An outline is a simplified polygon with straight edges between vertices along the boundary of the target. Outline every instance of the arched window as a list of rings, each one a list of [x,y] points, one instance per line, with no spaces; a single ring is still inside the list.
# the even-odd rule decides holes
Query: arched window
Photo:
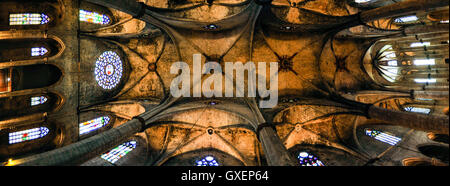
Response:
[[[363,3],[367,3],[371,1],[372,0],[356,0],[353,2],[357,3],[361,3],[359,4]]]
[[[391,145],[396,145],[402,139],[388,133],[383,132],[376,130],[369,129],[365,129],[365,133],[366,135],[374,138],[382,142],[387,143]]]
[[[413,80],[417,83],[436,83],[437,81],[437,79],[433,78],[425,79],[427,78],[417,78]]]
[[[31,100],[31,106],[34,106],[44,104],[48,99],[48,98],[44,96],[40,96],[38,97],[32,97]]]
[[[431,44],[431,42],[413,42],[415,43],[411,43],[410,47],[419,47],[430,46]]]
[[[299,162],[301,166],[325,166],[324,164],[319,158],[312,154],[304,151],[301,151],[298,156]]]
[[[414,61],[414,65],[420,66],[429,65],[435,65],[435,59],[415,59]]]
[[[48,52],[47,48],[43,47],[35,47],[31,48],[31,56],[43,56],[48,53]]]
[[[105,126],[110,122],[110,117],[106,116],[105,116],[94,119],[79,124],[79,135],[87,134],[88,133],[92,131],[96,130]]]
[[[207,156],[205,157],[200,160],[196,161],[196,166],[219,166],[219,164],[215,159],[213,156]]]
[[[399,70],[396,52],[393,48],[392,45],[385,45],[380,51],[380,55],[378,61],[379,68],[383,77],[390,82],[395,82],[399,76]]]
[[[97,12],[92,12],[84,10],[80,10],[80,21],[85,22],[97,24],[107,25],[108,24],[112,21],[110,19],[107,15],[96,13]]]
[[[133,141],[129,141],[120,145],[106,153],[102,155],[101,154],[101,158],[109,162],[114,164],[118,160],[126,155],[134,149],[136,148],[136,141],[132,140]]]
[[[50,20],[49,16],[43,13],[21,13],[17,14],[10,14],[10,25],[40,25],[47,24]]]
[[[123,69],[122,64],[122,62],[118,54],[114,52],[110,51],[105,51],[107,52],[102,53],[98,59],[97,58],[95,69],[95,76],[96,80],[99,85],[100,86],[105,89],[111,89],[118,85],[122,76]]]
[[[411,107],[405,107],[404,109],[406,110],[404,111],[413,112],[427,114],[429,114],[431,110],[432,109],[427,108],[423,108]]]
[[[46,127],[38,127],[40,128],[35,128],[21,131],[9,133],[9,144],[12,144],[19,143],[36,139],[41,138],[45,136],[49,133],[49,129]]]
[[[409,16],[401,17],[394,19],[394,22],[397,23],[414,23],[420,19],[415,15],[411,15]]]

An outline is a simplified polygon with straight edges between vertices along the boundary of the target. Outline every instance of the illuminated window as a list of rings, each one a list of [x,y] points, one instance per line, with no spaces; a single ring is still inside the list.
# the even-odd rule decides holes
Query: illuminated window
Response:
[[[118,54],[114,52],[110,51],[107,51],[100,55],[96,62],[95,71],[95,77],[98,84],[100,86],[105,89],[111,89],[118,85],[122,76],[123,67],[122,66],[122,62]]]
[[[84,122],[79,124],[79,135],[82,135],[98,129],[102,127],[103,127],[109,123],[110,119],[108,116],[104,116],[88,121]]]
[[[390,60],[392,61],[388,61],[388,66],[397,66],[398,65],[398,61],[396,60]]]
[[[417,100],[426,101],[432,101],[434,99],[422,98],[416,98]]]
[[[372,1],[370,0],[355,0],[355,3],[366,3]]]
[[[10,19],[9,21],[10,25],[41,25],[46,24],[48,23],[50,19],[46,14],[36,13],[21,13],[19,14],[10,14]]]
[[[316,156],[310,153],[306,152],[302,151],[304,152],[300,152],[298,156],[299,162],[301,166],[325,166],[323,162],[319,160]]]
[[[396,59],[397,57],[395,52],[393,49],[392,45],[386,45],[380,49],[381,56],[380,57],[379,62],[381,62],[379,68],[381,72],[381,76],[383,76],[387,81],[391,82],[395,82],[399,76],[399,73],[398,62]],[[386,63],[387,61],[387,67],[386,65],[385,61]]]
[[[31,56],[41,56],[45,55],[48,51],[45,47],[33,47],[35,48],[31,48]]]
[[[417,59],[415,60],[414,61],[414,65],[420,66],[423,65],[435,65],[435,59]]]
[[[435,79],[422,79],[418,78],[420,79],[415,79],[413,80],[417,83],[436,83],[437,80]]]
[[[111,22],[109,17],[103,14],[95,13],[97,12],[92,12],[84,10],[80,10],[80,21],[85,22],[97,24],[101,24],[106,25],[110,23]]]
[[[35,128],[21,131],[10,133],[9,134],[9,144],[12,144],[19,143],[36,139],[41,138],[45,136],[49,133],[49,129],[45,127],[41,127],[39,128]]]
[[[44,96],[40,96],[38,97],[32,97],[31,100],[31,106],[35,106],[37,105],[44,104],[48,99]]]
[[[429,114],[431,110],[432,109],[427,108],[423,108],[411,107],[407,107],[403,109],[405,109],[405,111],[418,113]]]
[[[414,15],[410,16],[407,16],[394,19],[394,22],[399,23],[409,23],[414,22],[418,20],[418,17]]]
[[[443,20],[441,21],[439,22],[441,23],[449,23],[449,20]]]
[[[196,166],[219,166],[219,164],[215,159],[213,156],[207,156],[202,159],[197,161],[196,162]]]
[[[120,145],[106,153],[102,155],[101,154],[101,158],[108,161],[113,164],[121,158],[123,157],[136,148],[136,141],[130,141]]]
[[[402,139],[388,133],[383,132],[375,130],[369,129],[365,129],[365,133],[366,135],[374,138],[382,142],[387,143],[391,145],[396,145]]]
[[[413,43],[409,46],[412,47],[417,47],[426,46],[430,46],[431,43],[429,42],[416,42],[414,43]]]

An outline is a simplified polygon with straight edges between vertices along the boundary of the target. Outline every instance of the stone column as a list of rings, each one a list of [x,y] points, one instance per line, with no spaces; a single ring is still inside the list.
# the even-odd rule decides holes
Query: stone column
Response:
[[[75,143],[54,150],[20,159],[11,161],[7,166],[44,166],[67,165],[76,165],[84,162],[109,150],[114,147],[118,146],[130,137],[143,130],[152,122],[151,118],[164,110],[177,100],[170,97],[165,102],[151,110],[140,115],[116,128],[114,128],[102,133]]]
[[[298,164],[296,160],[286,148],[274,130],[270,127],[262,127],[259,131],[257,130],[258,135],[267,161],[269,166],[297,166]],[[259,125],[266,122],[262,114],[257,106],[256,102],[253,98],[249,103],[250,108],[254,114]]]
[[[266,158],[268,165],[273,166],[297,166],[298,164],[295,159],[286,148],[281,141],[279,137],[272,128],[268,127],[263,127],[259,132],[259,139],[262,145]]]
[[[384,18],[388,18],[393,17],[405,15],[421,10],[426,10],[435,8],[440,7],[444,7],[449,5],[449,0],[410,0],[408,1],[404,1],[389,5],[365,11],[361,13],[360,17],[361,21],[365,22],[369,22]]]
[[[414,97],[417,98],[422,98],[433,99],[440,100],[445,99],[449,99],[449,92],[447,91],[414,91]]]
[[[394,110],[390,110],[378,107],[372,105],[368,108],[367,113],[368,117],[384,121],[390,124],[396,125],[418,130],[437,133],[442,134],[449,134],[449,116],[440,116],[428,115],[417,113],[407,112]]]

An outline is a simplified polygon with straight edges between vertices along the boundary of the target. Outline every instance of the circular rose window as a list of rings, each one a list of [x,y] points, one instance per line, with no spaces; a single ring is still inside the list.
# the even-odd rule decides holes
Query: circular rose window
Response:
[[[110,51],[105,51],[107,52],[102,53],[98,59],[97,58],[95,69],[95,77],[98,84],[100,86],[105,89],[111,89],[117,86],[119,83],[121,79],[123,70],[122,63],[122,62],[118,54],[114,52]]]

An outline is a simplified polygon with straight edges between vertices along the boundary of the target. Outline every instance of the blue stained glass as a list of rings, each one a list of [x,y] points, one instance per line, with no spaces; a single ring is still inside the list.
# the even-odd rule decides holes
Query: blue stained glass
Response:
[[[427,114],[429,114],[431,110],[432,109],[427,108],[423,108],[411,107],[407,107],[406,106],[405,111],[412,112]]]
[[[302,166],[325,166],[324,164],[319,158],[312,154],[304,151],[302,152],[300,152],[298,156],[299,164]]]
[[[136,148],[136,141],[133,140],[120,145],[117,147],[102,155],[101,154],[101,158],[108,161],[109,162],[114,164],[118,160],[126,155],[134,149]]]
[[[41,56],[45,55],[48,51],[45,47],[33,47],[35,48],[31,48],[31,56]]]
[[[122,62],[118,54],[114,52],[110,51],[105,51],[107,52],[102,53],[98,59],[97,58],[95,69],[95,77],[98,84],[100,86],[105,89],[111,89],[118,85],[121,79],[123,71]]]
[[[31,100],[31,106],[35,106],[37,105],[44,104],[48,99],[44,96],[40,96],[38,97],[32,97]]]
[[[82,135],[98,129],[105,126],[109,123],[110,119],[108,116],[105,116],[84,122],[79,124],[79,135]]]
[[[409,23],[417,21],[419,18],[416,16],[414,15],[410,15],[412,16],[407,16],[394,19],[394,22],[399,23]]]
[[[9,144],[12,144],[19,143],[36,139],[41,138],[45,136],[49,133],[49,129],[46,127],[38,127],[40,128],[35,128],[21,131],[10,133],[9,134]]]
[[[205,157],[200,160],[196,161],[196,166],[219,166],[219,164],[215,159],[213,156],[207,156]]]
[[[401,142],[401,138],[399,138],[390,134],[375,130],[369,129],[365,129],[365,134],[378,140],[382,142],[387,143],[391,145],[396,145],[400,140]]]

